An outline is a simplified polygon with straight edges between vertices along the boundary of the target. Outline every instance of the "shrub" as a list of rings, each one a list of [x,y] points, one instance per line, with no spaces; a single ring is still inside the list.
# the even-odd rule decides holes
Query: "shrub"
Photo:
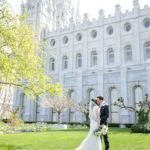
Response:
[[[138,115],[138,124],[142,124],[150,122],[149,121],[149,112],[145,112],[144,109],[142,109],[137,113]]]
[[[9,124],[11,126],[19,126],[24,124],[23,120],[18,118],[14,118],[16,119],[12,119]]]
[[[89,119],[85,121],[84,120],[83,125],[84,125],[88,127],[90,127],[90,120]]]
[[[132,126],[131,127],[131,131],[135,133],[150,133],[150,122],[146,123],[137,123]]]

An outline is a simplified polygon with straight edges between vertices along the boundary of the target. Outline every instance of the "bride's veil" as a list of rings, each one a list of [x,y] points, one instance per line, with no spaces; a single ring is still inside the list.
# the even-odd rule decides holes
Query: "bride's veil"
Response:
[[[97,104],[95,102],[91,101],[90,100],[89,109],[89,115],[91,118],[94,114],[93,110],[96,105],[97,107]]]

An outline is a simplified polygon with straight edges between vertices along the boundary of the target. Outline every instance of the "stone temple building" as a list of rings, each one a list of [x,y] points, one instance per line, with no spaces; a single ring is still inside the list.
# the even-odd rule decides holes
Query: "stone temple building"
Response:
[[[99,11],[99,15],[97,19],[90,20],[88,14],[85,14],[81,20],[79,7],[74,10],[71,3],[71,0],[27,0],[27,2],[21,4],[22,13],[27,12],[29,13],[29,24],[34,25],[38,32],[37,38],[40,40],[42,33],[44,37],[44,40],[48,42],[47,53],[47,64],[46,69],[48,75],[53,76],[53,81],[62,83],[67,90],[68,88],[68,97],[74,98],[76,102],[86,102],[98,95],[103,95],[110,108],[110,112],[109,123],[134,123],[136,119],[135,113],[119,109],[112,104],[121,96],[125,99],[125,103],[138,108],[139,101],[143,100],[145,92],[150,94],[150,8],[146,4],[143,9],[139,7],[139,0],[133,0],[133,7],[132,11],[127,11],[122,14],[120,5],[116,5],[115,10],[115,14],[112,16],[105,17],[104,12],[101,8]],[[17,90],[15,93],[13,102],[14,106],[22,106],[25,110],[22,116],[24,121],[56,121],[56,112],[51,109],[47,109],[42,107],[38,104],[28,98],[21,90]],[[65,122],[82,122],[86,119],[84,115],[72,109],[61,114],[61,120]],[[50,50],[53,54],[51,56]]]

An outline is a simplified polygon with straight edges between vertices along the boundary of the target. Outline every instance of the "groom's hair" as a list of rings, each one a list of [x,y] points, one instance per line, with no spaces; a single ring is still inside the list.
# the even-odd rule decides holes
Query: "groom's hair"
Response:
[[[104,100],[104,97],[102,96],[98,96],[96,97],[100,100]]]

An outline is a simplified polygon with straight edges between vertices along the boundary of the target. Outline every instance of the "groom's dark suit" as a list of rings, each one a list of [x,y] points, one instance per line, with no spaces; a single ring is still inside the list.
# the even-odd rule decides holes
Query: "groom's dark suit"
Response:
[[[108,104],[104,103],[106,102],[104,100],[100,106],[100,123],[101,125],[105,124],[103,125],[108,125],[108,121],[107,120],[109,116],[109,108]],[[105,150],[109,150],[109,144],[108,135],[104,135],[103,138],[104,138],[105,146]],[[101,138],[102,140],[102,137]]]

